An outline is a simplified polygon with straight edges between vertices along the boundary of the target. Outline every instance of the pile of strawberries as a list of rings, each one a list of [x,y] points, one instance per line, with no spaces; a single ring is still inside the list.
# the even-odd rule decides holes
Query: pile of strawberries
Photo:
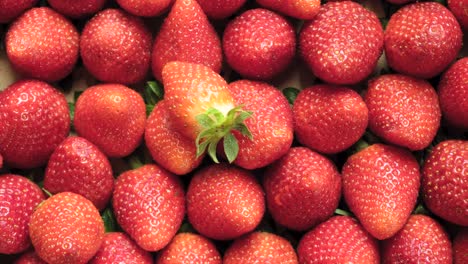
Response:
[[[463,33],[468,34],[468,0],[429,1],[395,0],[380,1],[258,0],[81,0],[0,0],[0,26],[1,52],[18,79],[0,90],[0,263],[422,263],[468,263],[468,58],[463,55]],[[84,89],[69,91],[80,72],[88,77]],[[293,88],[282,85],[302,71]]]

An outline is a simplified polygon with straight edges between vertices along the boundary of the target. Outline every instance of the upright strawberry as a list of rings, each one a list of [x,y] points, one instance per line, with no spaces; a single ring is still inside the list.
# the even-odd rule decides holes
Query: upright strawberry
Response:
[[[468,30],[468,1],[466,0],[448,0],[447,3],[448,3],[448,7],[453,14],[457,19],[460,24],[464,29]]]
[[[327,158],[305,147],[293,147],[282,158],[271,165],[264,174],[264,185],[268,209],[276,222],[290,229],[302,231],[309,229],[326,220],[331,217],[338,205],[341,194],[341,178],[335,165]]]
[[[294,29],[291,23],[280,15],[266,9],[258,8],[246,11],[230,21],[225,30],[223,36],[223,50],[228,64],[236,71],[240,73],[243,77],[253,79],[271,79],[279,73],[285,70],[287,66],[291,63],[296,51],[296,38]]]
[[[404,6],[391,16],[385,31],[385,53],[389,66],[398,72],[420,78],[431,78],[442,72],[457,56],[462,46],[462,32],[457,21],[451,12],[444,6],[436,2],[419,2]]]
[[[94,77],[103,82],[109,82],[125,84],[131,84],[139,82],[146,76],[150,66],[152,37],[150,32],[144,24],[142,19],[133,16],[119,9],[107,9],[100,12],[87,22],[82,32],[80,47],[81,57],[86,68]]]
[[[155,165],[146,165],[142,167],[125,172],[118,177],[116,181],[112,199],[112,203],[117,221],[124,231],[131,236],[142,249],[149,251],[157,251],[165,247],[175,235],[181,224],[185,214],[185,199],[183,186],[178,177],[166,171]]]
[[[104,236],[104,224],[96,207],[88,200],[81,195],[69,192],[62,192],[51,197],[46,200],[34,211],[29,224],[29,230],[32,243],[39,257],[48,263],[55,264],[67,263],[72,264],[85,263],[93,257],[100,247]]]
[[[34,6],[35,6],[38,1],[39,0],[3,0],[1,1],[0,2],[0,24],[3,23],[8,23],[14,20],[15,19],[28,9],[33,7]]]
[[[221,256],[213,242],[206,238],[200,235],[192,233],[178,233],[172,240],[169,245],[159,252],[158,256],[155,263],[158,264],[187,263],[222,264]]]
[[[26,77],[35,78],[50,82],[60,80],[70,74],[78,59],[79,53],[79,33],[72,23],[67,19],[52,9],[44,7],[30,9],[11,24],[7,33],[5,43],[8,58],[15,70]]]
[[[175,0],[161,0],[157,1],[149,0],[116,0],[120,7],[126,11],[136,16],[149,17],[159,16],[160,15],[167,10],[174,1]]]
[[[23,253],[18,259],[17,258],[13,264],[46,264],[48,263],[41,259],[40,259],[36,252],[34,250],[30,250],[30,251]]]
[[[39,203],[43,201],[45,197],[41,189],[34,183],[23,176],[11,174],[0,175],[0,254],[16,254],[24,251],[31,246],[29,235],[28,225],[34,210]]]
[[[416,160],[409,151],[388,145],[378,144],[374,144],[364,149],[349,157],[342,169],[343,189],[343,194],[346,202],[351,210],[356,216],[367,231],[377,239],[385,239],[391,237],[401,229],[406,222],[412,211],[416,203],[420,183],[420,169]]]
[[[123,157],[128,155],[135,150],[142,141],[146,122],[146,107],[143,99],[141,95],[135,91],[125,86],[118,84],[99,84],[88,88],[80,95],[76,103],[75,108],[74,126],[78,135],[88,140],[94,144],[109,157]]]
[[[246,0],[197,0],[197,1],[203,10],[206,15],[210,18],[215,19],[223,19],[227,18],[232,15],[240,9],[246,2]]]
[[[349,1],[341,2],[330,2],[323,5],[315,18],[305,23],[301,30],[299,43],[300,53],[302,57],[312,71],[314,75],[326,82],[337,84],[352,84],[360,82],[369,76],[373,71],[382,52],[383,48],[384,33],[379,20],[375,14],[357,3]]]
[[[468,195],[468,175],[467,171],[468,161],[468,141],[464,140],[446,140],[441,142],[433,148],[423,167],[422,174],[422,197],[426,206],[430,211],[446,220],[462,226],[468,226],[468,205],[467,201]]]
[[[199,233],[210,238],[220,240],[230,240],[250,232],[259,224],[263,216],[265,209],[265,202],[262,188],[251,172],[226,164],[213,164],[197,172],[193,177],[189,185],[187,193],[187,208],[188,220]]]
[[[468,130],[468,100],[465,99],[468,98],[468,56],[459,60],[449,67],[447,71],[443,74],[438,86],[438,92],[442,113],[446,120],[452,125],[461,129]]]
[[[47,0],[50,6],[58,12],[68,17],[76,19],[82,18],[93,15],[103,8],[107,1],[108,0],[82,0],[78,1],[72,0]]]
[[[248,137],[242,135],[237,131],[233,132],[239,144],[239,152],[234,162],[238,166],[248,169],[254,169],[264,167],[275,161],[285,154],[289,149],[293,140],[293,127],[292,112],[287,100],[280,91],[273,86],[266,83],[246,80],[240,80],[229,84],[229,89],[237,105],[242,105],[244,109],[253,113],[252,118],[245,120],[246,127],[250,130],[253,140]]]
[[[273,0],[257,0],[256,2],[262,6],[292,17],[303,20],[310,20],[314,18],[318,13],[320,9],[320,0],[285,0],[281,1]]]
[[[111,196],[114,184],[114,180],[110,163],[106,156],[93,144],[84,138],[78,137],[70,137],[66,139],[55,149],[48,162],[44,180],[44,188],[52,193],[56,193],[68,191],[82,195],[89,200],[100,210],[105,208]]]
[[[376,264],[380,263],[379,249],[377,241],[354,219],[348,216],[335,216],[324,222],[305,234],[300,241],[297,250],[300,263],[308,263],[312,264],[327,263],[357,263]]]
[[[356,92],[350,88],[323,84],[312,86],[302,90],[298,95],[293,106],[294,130],[298,141],[305,146],[323,153],[337,153],[345,150],[350,147],[360,139],[366,130],[368,123],[368,109],[362,97]]]
[[[394,236],[382,242],[381,249],[383,264],[398,263],[428,263],[452,264],[452,254],[451,243],[447,234],[443,228],[438,222],[426,215],[412,215],[408,220],[404,227]]]
[[[225,80],[218,74],[208,67],[203,65],[184,62],[170,62],[164,68],[162,74],[165,92],[165,96],[172,119],[174,128],[190,139],[196,141],[197,152],[197,156],[201,156],[207,148],[209,154],[214,161],[218,161],[216,154],[217,143],[224,138],[223,142],[224,150],[230,163],[236,158],[238,151],[238,143],[231,131],[238,130],[245,136],[251,136],[250,132],[243,122],[253,113],[242,110],[241,106],[237,106]]]
[[[36,80],[21,80],[10,85],[7,89],[0,93],[0,137],[0,151],[6,164],[12,167],[23,168],[32,168],[41,166],[45,164],[54,150],[68,135],[70,128],[70,118],[68,106],[65,96],[56,89],[48,84],[44,82]]]
[[[156,37],[152,52],[152,71],[157,80],[162,80],[162,72],[164,67],[168,62],[175,61],[180,61],[201,64],[205,65],[214,71],[219,73],[222,65],[222,53],[221,42],[219,37],[200,6],[196,0],[175,0],[170,12],[164,21],[162,26]]]
[[[426,148],[433,140],[440,126],[441,112],[438,97],[436,92],[429,82],[424,80],[398,74],[390,74],[388,75],[382,75],[369,81],[368,89],[365,97],[365,101],[369,110],[369,128],[378,136],[391,143],[413,150],[420,150]]]
[[[127,234],[120,232],[110,232],[105,234],[102,244],[100,248],[94,256],[87,264],[102,264],[125,263],[152,264],[153,262],[152,256],[149,252],[144,250],[135,243]]]
[[[226,264],[249,263],[280,263],[297,264],[298,261],[296,253],[289,241],[282,237],[269,232],[253,232],[235,240],[226,251],[223,258],[223,263]]]
[[[468,230],[467,228],[463,228],[458,231],[453,240],[453,258],[454,264],[461,264],[468,263]]]
[[[163,100],[156,104],[153,110],[148,118],[145,130],[145,143],[154,161],[171,172],[178,175],[184,175],[190,172],[200,165],[204,155],[197,157],[197,150],[193,140],[190,139],[181,134],[178,130],[174,129],[166,100]]]

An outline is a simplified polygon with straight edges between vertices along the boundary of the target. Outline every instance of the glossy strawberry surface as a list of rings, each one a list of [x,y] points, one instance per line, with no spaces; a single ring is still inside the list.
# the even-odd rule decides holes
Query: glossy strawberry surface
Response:
[[[232,15],[242,7],[246,2],[246,0],[197,0],[197,1],[207,16],[214,19],[223,19],[227,18]]]
[[[6,23],[10,22],[16,18],[28,9],[33,7],[38,1],[38,0],[4,0],[0,2],[0,23]]]
[[[175,0],[162,0],[158,1],[148,0],[116,0],[120,7],[130,13],[137,16],[147,17],[151,17],[160,15],[168,9]]]
[[[282,1],[272,0],[256,0],[257,3],[266,8],[271,9],[286,15],[293,17],[297,19],[308,20],[313,19],[318,13],[320,9],[320,0],[286,0]]]
[[[22,254],[15,260],[14,264],[47,264],[44,260],[40,259],[36,252],[33,250],[31,250]]]
[[[88,17],[95,14],[103,8],[107,1],[108,0],[82,0],[78,1],[72,0],[47,0],[50,6],[58,12],[68,17],[76,19],[81,18]]]

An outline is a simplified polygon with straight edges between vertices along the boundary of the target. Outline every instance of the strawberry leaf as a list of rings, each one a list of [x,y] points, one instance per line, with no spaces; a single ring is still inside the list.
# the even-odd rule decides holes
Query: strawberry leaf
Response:
[[[238,141],[232,133],[229,133],[224,137],[223,142],[224,151],[228,160],[229,163],[232,163],[237,156],[239,151]]]
[[[105,209],[102,214],[101,217],[103,220],[106,232],[113,232],[118,231],[118,227],[117,222],[115,218],[114,214],[111,208],[109,207]]]
[[[158,82],[154,81],[148,81],[146,84],[144,91],[144,99],[146,104],[147,114],[148,115],[151,113],[157,103],[162,100],[164,95],[164,91],[162,87]]]
[[[292,106],[300,91],[300,90],[297,89],[293,87],[289,87],[282,90],[283,94],[287,99],[290,105]]]

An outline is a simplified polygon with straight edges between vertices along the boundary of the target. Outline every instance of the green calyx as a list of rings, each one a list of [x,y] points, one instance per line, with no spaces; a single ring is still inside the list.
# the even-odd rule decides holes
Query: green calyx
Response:
[[[216,153],[218,142],[223,139],[223,143],[224,151],[229,163],[232,163],[237,157],[239,150],[238,141],[232,133],[233,130],[237,130],[243,135],[252,140],[252,134],[244,123],[246,119],[251,117],[253,113],[242,109],[242,106],[237,106],[229,111],[226,115],[214,108],[210,108],[204,113],[196,116],[198,123],[202,126],[202,130],[198,135],[196,139],[197,157],[200,157],[203,153],[207,152],[214,162],[219,163]]]

